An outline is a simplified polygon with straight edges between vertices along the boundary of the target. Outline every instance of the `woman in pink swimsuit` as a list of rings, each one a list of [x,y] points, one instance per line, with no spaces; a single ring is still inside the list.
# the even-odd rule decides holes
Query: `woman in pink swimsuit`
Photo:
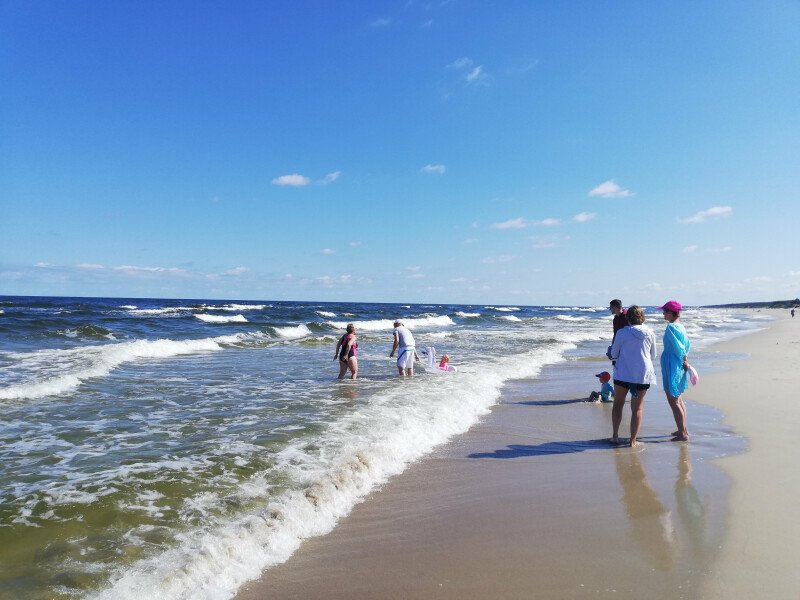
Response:
[[[344,379],[346,373],[349,368],[351,374],[351,379],[357,379],[358,363],[356,356],[357,354],[357,345],[355,332],[356,328],[352,323],[347,325],[347,332],[340,339],[337,344],[334,359],[339,359],[340,371],[338,377],[339,380]]]

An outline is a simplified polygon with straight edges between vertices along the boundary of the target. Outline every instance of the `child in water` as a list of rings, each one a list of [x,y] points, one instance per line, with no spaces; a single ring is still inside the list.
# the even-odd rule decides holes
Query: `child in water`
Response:
[[[609,383],[611,376],[606,370],[594,376],[598,377],[601,383],[601,387],[600,391],[592,391],[587,401],[592,402],[613,402],[613,398],[614,390],[613,386]]]
[[[441,360],[439,364],[439,369],[444,370],[448,370],[449,357],[447,354],[443,354]]]

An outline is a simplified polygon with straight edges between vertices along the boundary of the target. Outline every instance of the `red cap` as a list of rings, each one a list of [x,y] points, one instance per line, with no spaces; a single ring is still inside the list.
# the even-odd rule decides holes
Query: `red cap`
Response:
[[[607,382],[611,379],[611,375],[606,371],[604,371],[600,373],[595,375],[597,377],[603,382]]]
[[[682,310],[682,305],[675,300],[670,300],[663,305],[658,308],[664,310],[668,310],[673,312],[678,313]]]

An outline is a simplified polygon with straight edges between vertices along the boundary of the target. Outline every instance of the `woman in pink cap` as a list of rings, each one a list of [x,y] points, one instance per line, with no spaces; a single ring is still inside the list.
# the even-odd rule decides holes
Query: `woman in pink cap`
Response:
[[[691,346],[684,326],[679,322],[682,305],[673,299],[659,307],[663,312],[663,317],[668,323],[664,333],[663,344],[663,349],[660,360],[663,386],[678,429],[673,434],[673,441],[688,441],[688,433],[686,425],[686,409],[682,396],[689,384],[687,355]]]

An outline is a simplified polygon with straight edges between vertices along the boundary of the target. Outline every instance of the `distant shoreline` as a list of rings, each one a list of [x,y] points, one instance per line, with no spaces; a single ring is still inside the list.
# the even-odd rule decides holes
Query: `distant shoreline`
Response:
[[[705,305],[701,308],[758,308],[781,309],[787,309],[800,307],[800,297],[793,300],[783,300],[760,302],[750,302],[727,304],[721,304]]]

